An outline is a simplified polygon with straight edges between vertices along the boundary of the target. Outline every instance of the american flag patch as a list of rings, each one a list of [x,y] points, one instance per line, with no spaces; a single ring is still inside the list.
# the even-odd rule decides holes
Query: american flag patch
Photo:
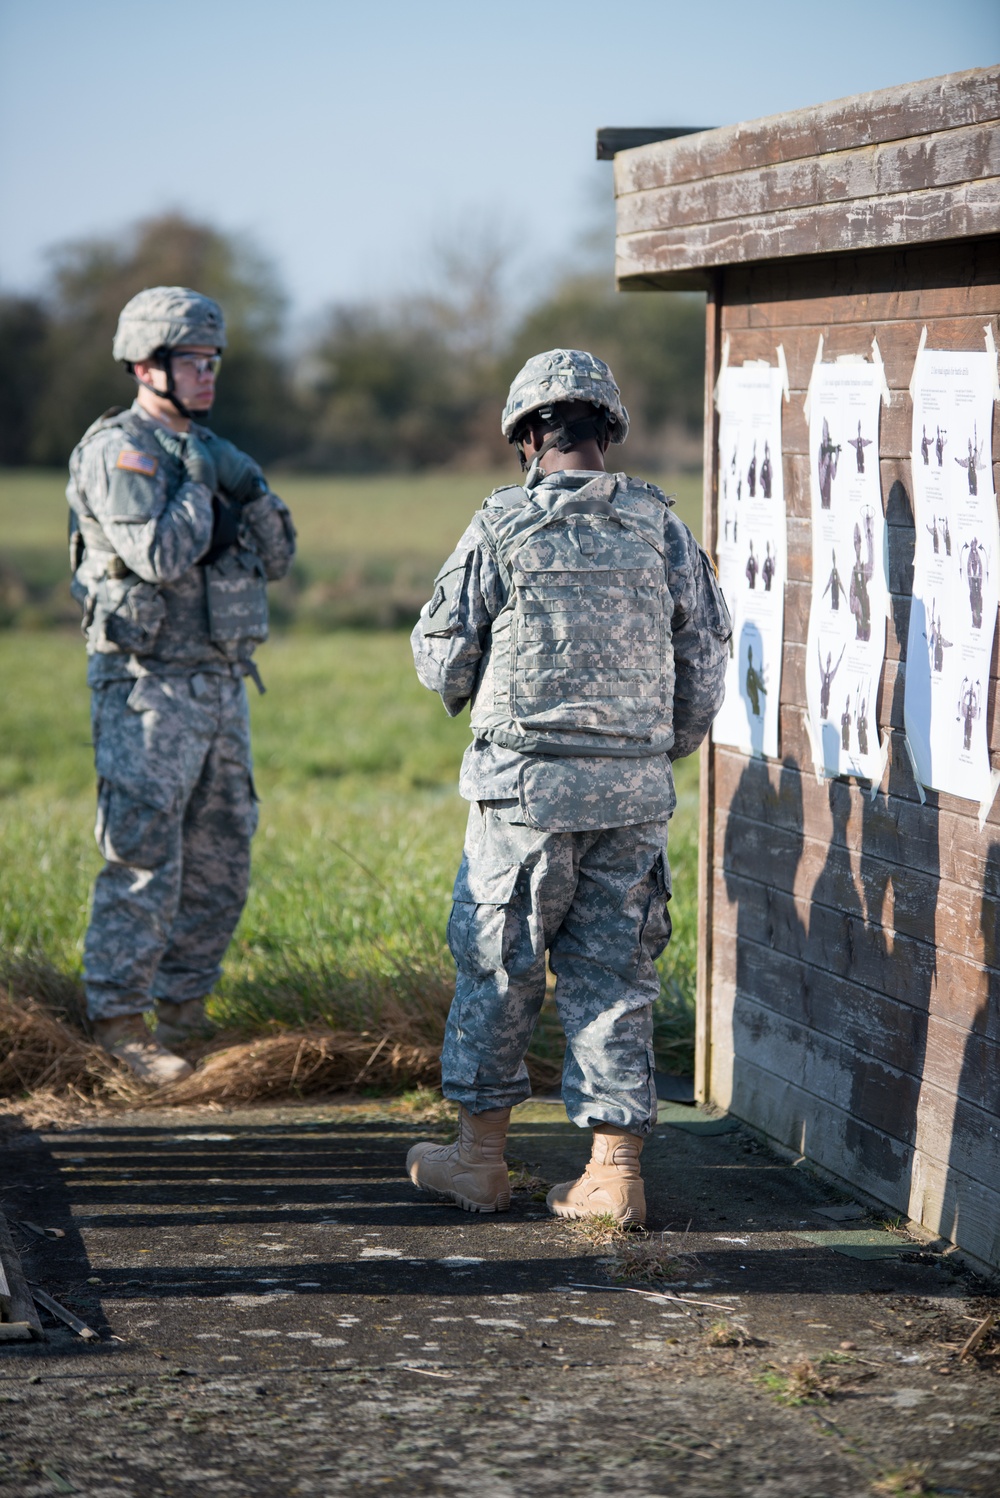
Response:
[[[117,461],[116,468],[141,474],[148,477],[154,477],[157,471],[159,462],[157,457],[140,451],[125,449],[120,454]]]

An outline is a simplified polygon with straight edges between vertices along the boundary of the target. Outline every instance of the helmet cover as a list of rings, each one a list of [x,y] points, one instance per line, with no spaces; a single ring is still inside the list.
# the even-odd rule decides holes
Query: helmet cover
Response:
[[[113,356],[117,362],[131,364],[148,359],[162,348],[207,346],[222,350],[226,344],[225,322],[218,302],[189,288],[161,286],[142,290],[130,299],[121,312],[113,344]]]
[[[501,428],[503,435],[511,442],[516,428],[525,416],[536,410],[563,402],[585,401],[606,412],[608,417],[608,435],[612,443],[624,443],[629,429],[628,413],[622,403],[619,389],[607,364],[588,352],[570,349],[555,349],[530,358],[512,382],[502,417]]]

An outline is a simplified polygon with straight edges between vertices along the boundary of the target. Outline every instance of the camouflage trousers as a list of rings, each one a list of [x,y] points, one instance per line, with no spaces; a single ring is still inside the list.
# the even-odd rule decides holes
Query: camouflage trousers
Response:
[[[590,832],[542,831],[504,820],[505,805],[471,805],[464,854],[455,886],[447,939],[457,967],[456,992],[447,1023],[442,1059],[443,1093],[475,1113],[523,1102],[531,1093],[524,1058],[546,991],[546,950],[556,979],[555,1000],[567,1043],[563,1074],[563,1099],[569,1118],[583,1128],[606,1121],[645,1136],[656,1119],[651,1007],[660,990],[654,962],[669,941],[669,872],[666,858],[667,820]]]
[[[258,810],[252,780],[248,710],[243,679],[205,672],[109,683],[93,690],[92,718],[98,786],[96,839],[106,862],[95,883],[83,958],[88,1011],[92,1019],[106,1019],[150,1009],[154,999],[178,1003],[207,995],[219,977],[221,961],[246,900],[252,839]]]

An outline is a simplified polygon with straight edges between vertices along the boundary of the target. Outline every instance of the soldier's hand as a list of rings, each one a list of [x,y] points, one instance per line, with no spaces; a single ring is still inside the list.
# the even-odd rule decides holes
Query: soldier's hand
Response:
[[[232,500],[241,505],[252,502],[267,491],[267,483],[260,468],[256,462],[225,439],[213,438],[212,452],[217,468],[219,485]]]
[[[217,493],[212,496],[213,520],[213,529],[209,549],[202,559],[203,564],[212,564],[227,550],[237,542],[239,534],[240,516],[240,507]]]
[[[192,482],[204,485],[213,493],[219,485],[219,477],[215,460],[207,444],[189,431],[186,438],[182,458],[187,478]]]

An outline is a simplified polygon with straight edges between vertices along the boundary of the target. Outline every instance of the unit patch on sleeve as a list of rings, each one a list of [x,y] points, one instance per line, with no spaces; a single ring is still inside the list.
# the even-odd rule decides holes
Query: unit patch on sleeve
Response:
[[[128,471],[138,473],[151,478],[155,476],[159,465],[159,459],[155,456],[137,450],[125,449],[120,453],[115,467]]]

